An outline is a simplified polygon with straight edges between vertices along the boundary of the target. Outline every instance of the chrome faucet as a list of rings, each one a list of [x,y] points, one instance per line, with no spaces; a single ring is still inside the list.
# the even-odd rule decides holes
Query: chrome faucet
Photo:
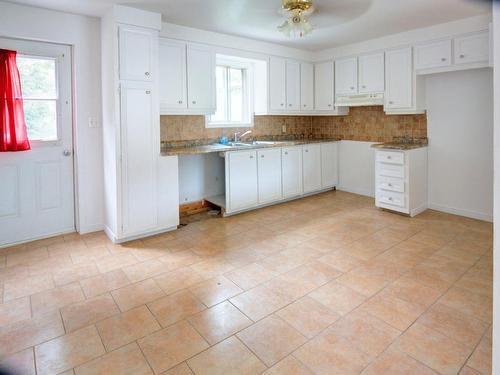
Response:
[[[247,130],[241,134],[239,132],[235,132],[234,135],[233,142],[235,142],[235,143],[240,141],[242,137],[243,137],[253,132],[251,130]]]

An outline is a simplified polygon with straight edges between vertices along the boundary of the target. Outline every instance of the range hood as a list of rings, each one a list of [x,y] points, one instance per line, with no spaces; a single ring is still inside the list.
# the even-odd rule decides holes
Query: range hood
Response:
[[[335,106],[340,107],[366,106],[384,105],[384,93],[376,93],[374,94],[368,94],[346,95],[337,95],[336,97]]]

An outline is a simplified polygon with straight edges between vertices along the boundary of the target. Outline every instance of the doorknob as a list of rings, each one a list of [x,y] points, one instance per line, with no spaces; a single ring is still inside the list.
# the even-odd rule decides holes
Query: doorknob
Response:
[[[66,150],[63,151],[63,155],[67,157],[71,155],[72,153],[71,151],[66,149]]]

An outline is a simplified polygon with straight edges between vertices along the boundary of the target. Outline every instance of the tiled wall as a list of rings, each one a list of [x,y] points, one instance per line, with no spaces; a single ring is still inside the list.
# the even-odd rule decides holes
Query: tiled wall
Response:
[[[380,105],[371,107],[355,107],[350,109],[349,116],[256,116],[254,127],[249,138],[281,137],[310,138],[338,138],[350,140],[381,142],[392,141],[394,137],[410,136],[414,138],[427,138],[427,124],[426,115],[386,115]],[[215,140],[224,135],[231,137],[234,132],[247,130],[243,128],[229,128],[209,129],[205,128],[205,116],[161,116],[161,141],[172,143],[185,141],[206,140]],[[286,125],[286,133],[282,132],[282,125]]]
[[[383,106],[373,106],[371,107],[354,107],[350,108],[349,115],[334,117],[333,116],[323,117],[318,116],[312,118],[312,129],[313,137],[318,138],[330,138],[334,137],[346,140],[368,141],[375,142],[387,142],[392,141],[394,137],[427,138],[427,118],[425,114],[417,115],[386,115],[383,110]]]

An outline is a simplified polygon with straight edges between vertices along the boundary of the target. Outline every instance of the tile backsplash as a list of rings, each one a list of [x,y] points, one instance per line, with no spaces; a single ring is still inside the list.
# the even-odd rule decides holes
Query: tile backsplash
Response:
[[[349,115],[343,116],[255,116],[254,127],[248,139],[269,137],[278,138],[339,138],[349,140],[380,142],[392,141],[396,137],[427,138],[427,124],[426,115],[385,115],[382,106],[374,106],[370,107],[354,107],[350,109]],[[161,141],[173,144],[189,141],[216,140],[224,135],[230,137],[236,132],[247,130],[249,128],[205,128],[205,116],[192,116],[176,115],[174,116],[161,116]]]

